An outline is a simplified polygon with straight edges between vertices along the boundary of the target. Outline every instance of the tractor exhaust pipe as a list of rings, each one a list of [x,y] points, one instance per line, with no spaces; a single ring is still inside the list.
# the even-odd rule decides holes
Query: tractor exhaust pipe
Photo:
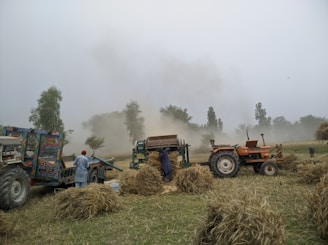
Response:
[[[262,133],[261,134],[262,140],[263,142],[264,147],[265,145],[264,134]]]

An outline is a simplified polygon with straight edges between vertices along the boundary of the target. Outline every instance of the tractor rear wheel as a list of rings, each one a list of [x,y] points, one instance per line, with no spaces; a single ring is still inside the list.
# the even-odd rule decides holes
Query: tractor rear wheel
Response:
[[[21,168],[20,167],[16,168],[11,168],[5,169],[1,172],[0,177],[0,208],[7,210],[11,209],[16,208],[23,205],[26,201],[29,195],[30,191],[30,183],[28,174]]]
[[[222,177],[232,177],[236,176],[239,170],[240,166],[239,161],[236,155],[231,152],[227,151],[223,151],[216,154],[212,157],[211,165],[211,169],[214,173],[215,176]]]
[[[260,173],[263,175],[272,176],[276,176],[278,174],[279,168],[278,170],[278,166],[275,162],[271,161],[267,161],[263,163],[262,164],[260,169]]]

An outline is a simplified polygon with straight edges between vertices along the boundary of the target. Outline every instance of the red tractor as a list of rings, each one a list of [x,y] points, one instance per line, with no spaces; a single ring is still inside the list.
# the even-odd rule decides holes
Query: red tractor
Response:
[[[282,145],[276,145],[276,152],[272,155],[272,147],[265,145],[263,134],[261,134],[263,142],[263,146],[257,146],[258,140],[247,140],[245,146],[241,146],[235,145],[232,146],[228,145],[215,145],[213,140],[211,140],[212,149],[211,154],[207,163],[210,167],[215,176],[220,177],[232,177],[236,176],[239,170],[240,166],[247,165],[252,165],[255,172],[261,174],[270,176],[274,176],[278,174],[278,166],[277,162],[281,162],[284,161],[282,154]]]

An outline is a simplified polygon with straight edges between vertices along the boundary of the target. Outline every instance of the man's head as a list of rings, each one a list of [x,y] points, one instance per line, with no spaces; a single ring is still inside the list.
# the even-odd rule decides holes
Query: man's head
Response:
[[[81,154],[84,155],[86,155],[86,150],[82,150]]]

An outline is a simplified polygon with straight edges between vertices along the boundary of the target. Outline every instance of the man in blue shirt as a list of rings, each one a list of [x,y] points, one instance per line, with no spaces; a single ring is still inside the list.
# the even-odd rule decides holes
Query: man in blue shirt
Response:
[[[169,156],[170,148],[165,148],[167,149],[160,149],[159,156],[160,161],[161,163],[164,176],[164,180],[165,182],[169,182],[171,179],[171,173],[172,169],[171,162]]]
[[[76,158],[74,162],[74,166],[76,166],[75,179],[75,186],[78,188],[84,187],[87,185],[88,175],[88,170],[89,166],[88,159],[85,155],[86,155],[86,150],[82,150],[81,155],[77,157]]]

